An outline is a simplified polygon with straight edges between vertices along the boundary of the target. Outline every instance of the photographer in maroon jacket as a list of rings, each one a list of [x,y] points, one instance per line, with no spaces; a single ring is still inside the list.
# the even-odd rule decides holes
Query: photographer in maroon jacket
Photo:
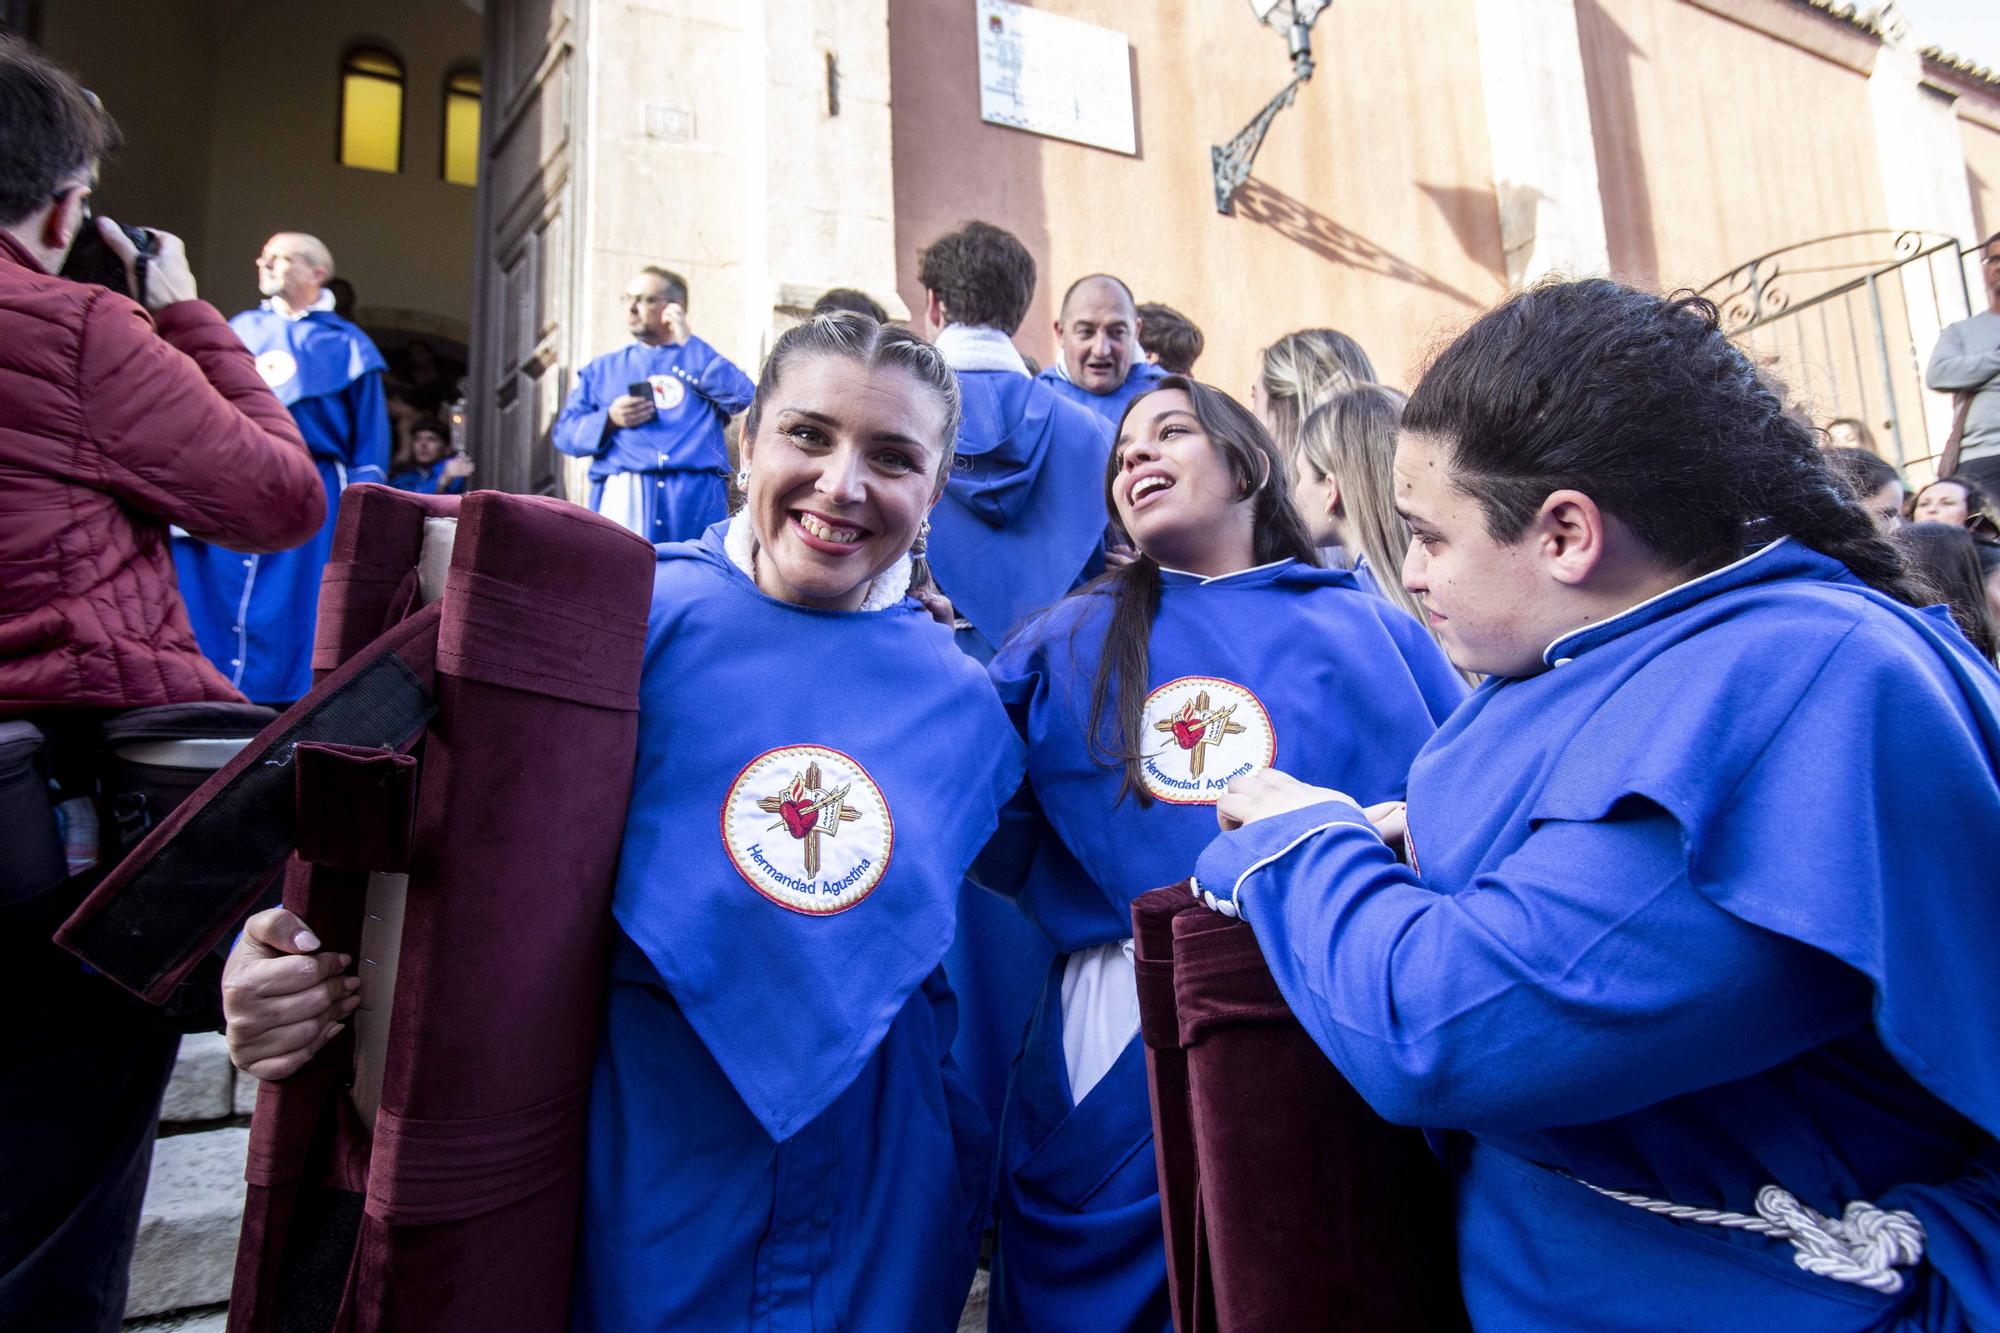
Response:
[[[198,299],[180,240],[160,232],[138,234],[152,253],[141,268],[132,235],[88,213],[98,163],[117,143],[117,129],[95,98],[26,44],[0,37],[0,1014],[0,1328],[117,1330],[160,1100],[179,1040],[176,1030],[55,949],[49,933],[105,867],[90,835],[96,824],[92,729],[118,714],[147,706],[241,700],[198,650],[174,580],[168,525],[247,552],[276,550],[300,544],[320,527],[326,503],[316,471],[292,422],[218,312]],[[94,284],[59,277],[86,227],[101,270]]]

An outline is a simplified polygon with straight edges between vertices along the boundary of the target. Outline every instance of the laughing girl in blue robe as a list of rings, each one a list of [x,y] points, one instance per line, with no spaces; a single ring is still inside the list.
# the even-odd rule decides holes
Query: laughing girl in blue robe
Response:
[[[1288,1003],[1349,1080],[1387,1118],[1432,1129],[1457,1184],[1461,1285],[1476,1326],[1497,1329],[2000,1329],[2000,972],[1992,956],[2000,931],[2000,681],[1911,577],[1753,366],[1719,332],[1714,307],[1594,282],[1550,285],[1511,299],[1448,348],[1410,399],[1396,462],[1398,501],[1415,534],[1404,572],[1458,665],[1491,676],[1428,745],[1410,775],[1405,868],[1348,799],[1274,772],[1243,779],[1217,808],[1227,832],[1201,856],[1197,879],[1213,902],[1248,919]]]
[[[988,1200],[991,1129],[949,1057],[955,1006],[937,966],[952,935],[958,886],[1021,776],[1020,744],[980,668],[910,596],[913,543],[944,482],[958,409],[956,381],[934,349],[904,331],[840,312],[791,329],[774,346],[746,422],[744,509],[694,542],[661,546],[643,670],[637,767],[613,906],[618,926],[607,1014],[591,1096],[573,1326],[594,1333],[877,1330],[933,1333],[954,1328],[973,1276]]]
[[[1028,745],[1030,787],[973,877],[1013,896],[1059,952],[1016,1069],[1003,1127],[992,1328],[1008,1330],[1165,1329],[1169,1317],[1163,1238],[1130,945],[1132,898],[1186,877],[1214,830],[1212,809],[1232,778],[1276,762],[1347,783],[1365,801],[1400,799],[1410,761],[1464,694],[1462,684],[1419,623],[1342,572],[1322,569],[1290,497],[1285,465],[1256,420],[1221,393],[1174,376],[1134,402],[1123,422],[1107,478],[1107,497],[1142,558],[1060,604],[1005,646],[990,670]]]

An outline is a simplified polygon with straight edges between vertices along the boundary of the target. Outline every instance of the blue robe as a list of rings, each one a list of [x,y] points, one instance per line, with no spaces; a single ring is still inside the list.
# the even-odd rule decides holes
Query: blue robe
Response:
[[[244,554],[178,534],[173,541],[179,587],[202,651],[235,686],[254,702],[283,705],[302,697],[311,686],[311,656],[321,575],[331,549],[341,492],[350,484],[385,481],[391,440],[382,380],[385,362],[364,331],[328,310],[313,310],[294,320],[260,306],[230,320],[277,397],[288,407],[317,465],[326,494],[326,518],[318,534],[297,549],[271,554]]]
[[[590,458],[591,509],[602,511],[606,479],[621,473],[640,474],[647,491],[642,536],[655,542],[692,540],[726,514],[728,459],[724,428],[730,418],[748,408],[755,387],[742,371],[697,336],[680,343],[652,346],[634,341],[583,366],[551,432],[554,446],[567,455]],[[642,380],[656,383],[656,417],[638,427],[619,428],[609,425],[610,404]]]
[[[928,555],[935,579],[971,627],[959,630],[960,647],[984,663],[1016,624],[1058,600],[1100,568],[1107,517],[1103,496],[1111,433],[1102,420],[1021,372],[959,371],[963,408],[956,458],[944,495],[932,512]],[[944,963],[961,1008],[953,1053],[992,1119],[998,1120],[1011,1066],[1053,957],[1047,942],[1010,902],[968,884],[960,898],[958,931]]]
[[[1357,556],[1350,571],[1359,587],[1378,596],[1387,596],[1373,567],[1365,556]]]
[[[1096,394],[1076,384],[1063,373],[1060,362],[1043,369],[1038,380],[1069,400],[1091,409],[1107,421],[1115,432],[1130,401],[1156,384],[1168,374],[1155,364],[1137,358],[1130,366],[1123,384],[1109,394]]]
[[[1788,540],[1551,644],[1540,675],[1486,681],[1429,745],[1410,773],[1410,870],[1397,863],[1353,808],[1333,801],[1220,836],[1199,860],[1203,889],[1237,901],[1291,1007],[1356,1088],[1387,1118],[1436,1130],[1457,1187],[1462,1288],[1477,1326],[1544,1330],[1698,1328],[1939,1330],[2000,1327],[2000,1191],[1993,1137],[2000,1123],[2000,980],[1995,866],[2000,866],[2000,681],[1937,608],[1917,613],[1865,588],[1835,561]],[[1855,1199],[1913,1211],[1928,1231],[1928,1259],[1891,1295],[1803,1271],[1786,1241],[1656,1216],[1594,1193],[1576,1181],[1697,1207],[1752,1213],[1760,1187],[1774,1183],[1829,1217]]]
[[[414,464],[392,474],[388,479],[388,484],[397,489],[420,494],[462,494],[465,490],[468,478],[458,477],[447,483],[442,481],[442,473],[449,457],[441,457],[427,466]]]
[[[974,879],[1016,898],[1061,954],[1129,937],[1132,899],[1187,877],[1215,830],[1214,804],[1229,780],[1252,768],[1276,765],[1372,801],[1401,797],[1410,761],[1464,695],[1463,683],[1415,620],[1357,587],[1349,574],[1284,561],[1215,580],[1167,571],[1150,640],[1148,719],[1140,739],[1151,806],[1117,798],[1123,770],[1104,767],[1087,740],[1088,699],[1109,616],[1110,598],[1091,591],[1072,597],[1005,647],[989,669],[1028,745],[1029,788],[974,871]],[[1063,1054],[1059,959],[1052,969],[1011,1089],[1002,1134],[992,1329],[1164,1329],[1168,1295],[1142,1045],[1135,1036],[1079,1105],[1071,1096]]]
[[[990,1129],[951,1062],[952,1000],[939,974],[961,878],[1022,771],[1019,744],[981,671],[913,601],[877,612],[827,613],[772,601],[727,560],[719,524],[698,542],[662,547],[644,665],[637,771],[613,906],[620,932],[604,1039],[594,1082],[575,1326],[586,1330],[950,1328],[970,1286],[987,1201]]]
[[[1111,433],[1100,420],[1026,375],[1002,371],[958,372],[964,406],[955,460],[943,497],[932,512],[928,557],[940,587],[984,641],[972,650],[985,661],[1017,624],[1076,588],[1100,553],[1108,520],[1104,497]]]

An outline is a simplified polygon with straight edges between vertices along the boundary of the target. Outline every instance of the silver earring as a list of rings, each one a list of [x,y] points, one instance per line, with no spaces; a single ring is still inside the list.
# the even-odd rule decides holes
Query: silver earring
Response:
[[[910,549],[909,554],[913,559],[922,558],[927,554],[928,534],[931,526],[927,518],[921,521],[917,536]]]
[[[747,493],[747,489],[750,475],[747,466],[739,469],[735,475],[735,482],[739,491]]]

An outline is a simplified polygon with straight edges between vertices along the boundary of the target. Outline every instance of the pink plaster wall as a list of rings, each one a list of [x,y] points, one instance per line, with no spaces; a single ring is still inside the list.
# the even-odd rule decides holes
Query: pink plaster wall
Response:
[[[1867,83],[1875,48],[1874,38],[1786,0],[1732,0],[1712,6],[1693,0],[1577,0],[1613,274],[1648,287],[1700,286],[1755,255],[1816,236],[1893,225],[1885,215]]]
[[[981,217],[1015,231],[1035,254],[1042,271],[1035,304],[1016,341],[1043,362],[1052,357],[1054,306],[1072,279],[1097,269],[1117,272],[1146,300],[1161,300],[1191,315],[1208,338],[1198,375],[1245,396],[1260,348],[1292,328],[1332,324],[1360,338],[1385,379],[1407,385],[1430,343],[1503,294],[1504,280],[1470,0],[1345,0],[1327,11],[1313,32],[1319,72],[1273,125],[1234,218],[1213,210],[1209,147],[1234,135],[1291,74],[1281,36],[1257,26],[1245,5],[1218,0],[1049,0],[1043,8],[1126,32],[1132,52],[1140,152],[1130,157],[980,122],[974,10],[969,0],[890,0],[891,76],[899,285],[913,310],[921,307],[914,260],[923,242],[968,218]]]
[[[1980,239],[2000,231],[2000,90],[1983,95],[1969,92],[1960,93],[1959,117],[1968,173],[1968,185],[1972,195],[1976,233]]]

